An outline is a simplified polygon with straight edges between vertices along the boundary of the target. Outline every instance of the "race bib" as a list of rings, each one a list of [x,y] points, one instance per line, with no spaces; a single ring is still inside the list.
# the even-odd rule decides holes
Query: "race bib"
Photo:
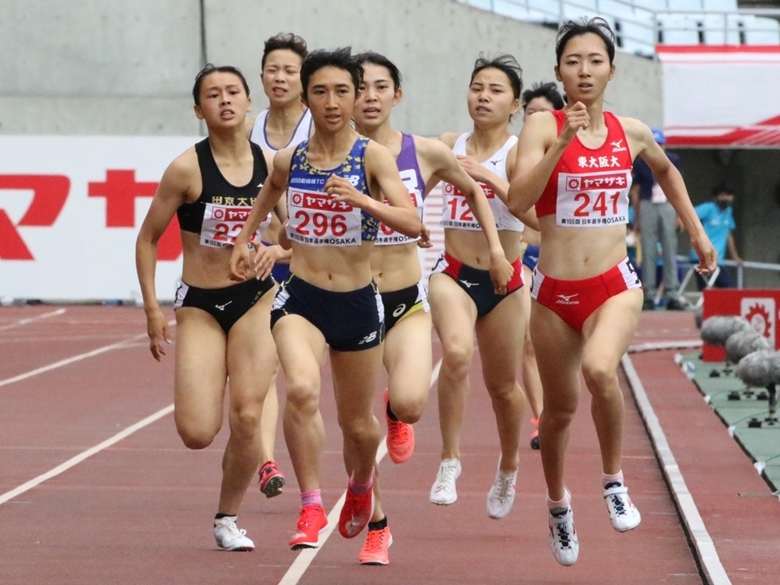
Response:
[[[408,192],[421,220],[423,213],[423,192],[421,188],[418,184],[417,174],[414,169],[407,169],[400,172],[400,176]],[[387,245],[402,244],[416,241],[420,238],[411,238],[395,231],[381,222],[376,242],[377,245]]]
[[[288,207],[289,217],[287,225],[288,238],[292,241],[315,246],[352,246],[361,244],[361,210],[343,202],[335,202],[333,197],[327,193],[292,188],[288,190]]]
[[[234,245],[236,236],[240,233],[250,213],[252,208],[247,206],[229,206],[207,203],[205,208],[200,240],[201,245],[209,247],[220,248]],[[267,227],[270,220],[270,215],[261,225],[255,233],[252,239],[260,241],[262,231]]]
[[[628,223],[629,191],[632,182],[630,170],[572,174],[568,173],[559,173],[558,180],[556,222],[558,226],[573,227],[597,227]]]
[[[441,227],[470,230],[480,230],[482,229],[479,223],[474,217],[463,193],[453,185],[447,183],[443,183],[444,209],[440,223]],[[495,193],[489,186],[479,183],[489,202],[496,197]]]

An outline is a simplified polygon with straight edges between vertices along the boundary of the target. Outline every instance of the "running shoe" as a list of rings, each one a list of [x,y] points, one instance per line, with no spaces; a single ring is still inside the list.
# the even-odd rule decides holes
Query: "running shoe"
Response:
[[[363,547],[359,555],[359,563],[365,565],[387,565],[389,562],[388,549],[394,542],[388,526],[384,528],[376,530],[368,530],[367,537]]]
[[[500,519],[506,516],[511,509],[515,498],[515,486],[517,474],[517,470],[509,474],[502,472],[500,466],[496,473],[495,481],[488,494],[487,499],[487,512],[490,518]]]
[[[573,512],[571,507],[550,510],[548,521],[550,533],[549,534],[549,545],[556,560],[559,564],[566,566],[571,566],[577,561],[579,549],[578,537],[573,524]]]
[[[430,501],[435,504],[442,505],[448,505],[452,504],[457,500],[456,481],[460,475],[462,470],[459,459],[446,459],[441,461],[437,476],[430,492]]]
[[[271,498],[281,494],[285,483],[285,476],[278,468],[274,461],[270,460],[261,466],[259,473],[259,489],[267,498]]]
[[[327,525],[327,519],[325,511],[321,505],[317,504],[310,504],[302,507],[297,524],[297,530],[288,543],[292,550],[296,551],[306,548],[317,548],[319,545],[319,536],[323,532]]]
[[[530,441],[530,447],[534,450],[539,450],[540,448],[538,428],[539,423],[538,419],[533,419],[532,417],[531,421],[534,425],[534,429],[531,434]]]
[[[385,390],[384,396],[385,414],[388,432],[386,442],[387,447],[390,458],[394,463],[398,464],[406,462],[412,455],[415,444],[415,433],[412,425],[397,420],[393,420],[387,415],[388,397],[388,390]]]
[[[625,532],[635,528],[641,523],[641,517],[639,511],[633,504],[627,493],[627,488],[623,485],[616,482],[608,483],[603,493],[608,509],[612,525],[614,529],[620,532]]]
[[[345,538],[352,538],[356,536],[365,528],[369,521],[373,510],[373,474],[372,472],[371,485],[365,494],[359,495],[355,494],[348,485],[345,502],[340,513],[339,521],[338,525],[340,534]]]
[[[235,517],[224,517],[219,519],[214,519],[213,532],[217,544],[221,549],[229,551],[252,551],[255,547],[253,541],[246,536],[246,530],[237,528]]]

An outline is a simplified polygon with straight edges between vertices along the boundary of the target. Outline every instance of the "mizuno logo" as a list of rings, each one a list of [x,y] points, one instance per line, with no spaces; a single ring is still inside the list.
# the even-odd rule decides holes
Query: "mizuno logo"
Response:
[[[496,160],[492,160],[488,161],[493,165],[496,166],[498,163],[503,161],[505,159],[500,159]]]
[[[263,183],[262,182],[258,184],[257,187],[257,188],[261,188],[263,187]]]
[[[462,279],[458,281],[466,287],[466,288],[470,288],[474,286],[479,286],[480,283],[473,283]]]
[[[614,141],[610,143],[613,147],[613,152],[621,152],[626,150],[626,149],[623,145],[623,139],[619,139],[621,140]]]
[[[571,300],[575,297],[580,293],[573,293],[575,294],[568,295],[558,294],[557,296],[559,300],[555,304],[559,304],[570,305],[579,304],[579,300]]]
[[[227,306],[232,303],[232,300],[231,300],[226,303],[222,305],[215,305],[215,309],[216,308],[221,311],[224,311]]]

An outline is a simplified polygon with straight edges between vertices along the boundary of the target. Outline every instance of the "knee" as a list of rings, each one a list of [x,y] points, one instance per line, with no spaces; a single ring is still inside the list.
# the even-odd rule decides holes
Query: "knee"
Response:
[[[286,404],[285,408],[287,412],[297,414],[302,416],[315,414],[319,408],[319,398],[320,392],[318,384],[314,381],[301,378],[301,379],[288,380],[286,392]]]
[[[354,442],[361,443],[371,440],[376,436],[378,437],[378,424],[375,418],[369,412],[367,416],[352,416],[346,417],[339,415],[338,420],[339,425],[345,438],[348,438]]]
[[[216,436],[216,432],[211,432],[206,429],[202,429],[192,428],[177,422],[177,431],[183,443],[188,449],[197,450],[201,450],[210,446]]]
[[[427,401],[427,389],[425,395],[419,397],[398,399],[390,401],[390,406],[393,414],[401,421],[408,424],[413,424],[420,420]]]
[[[451,375],[467,376],[471,366],[473,352],[473,348],[469,343],[447,343],[442,349],[442,370],[451,374]]]
[[[615,369],[604,360],[594,360],[583,361],[582,371],[587,387],[594,398],[604,397],[611,393],[617,384],[617,377]]]
[[[244,404],[231,408],[230,417],[229,416],[231,434],[233,437],[250,440],[254,438],[259,431],[262,414],[262,406],[259,404]]]

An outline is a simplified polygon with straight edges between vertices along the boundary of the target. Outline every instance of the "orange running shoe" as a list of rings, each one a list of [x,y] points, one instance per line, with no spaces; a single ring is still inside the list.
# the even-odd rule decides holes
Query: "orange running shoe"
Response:
[[[385,415],[388,432],[386,441],[388,453],[392,461],[397,464],[403,463],[410,459],[413,453],[415,444],[415,433],[412,425],[399,421],[392,420],[387,414],[387,409],[389,397],[388,389],[384,392]]]
[[[297,531],[288,543],[292,550],[298,550],[306,548],[317,548],[319,545],[319,537],[322,532],[327,527],[327,518],[324,510],[322,506],[318,504],[311,504],[302,507],[297,524]]]
[[[389,562],[388,549],[394,542],[388,526],[378,530],[369,530],[363,547],[359,555],[359,563],[365,565],[387,565]]]
[[[346,499],[341,511],[338,526],[340,534],[346,538],[352,538],[356,536],[365,528],[369,521],[373,510],[373,469],[368,491],[365,494],[357,495],[352,491],[351,487],[347,487]]]

